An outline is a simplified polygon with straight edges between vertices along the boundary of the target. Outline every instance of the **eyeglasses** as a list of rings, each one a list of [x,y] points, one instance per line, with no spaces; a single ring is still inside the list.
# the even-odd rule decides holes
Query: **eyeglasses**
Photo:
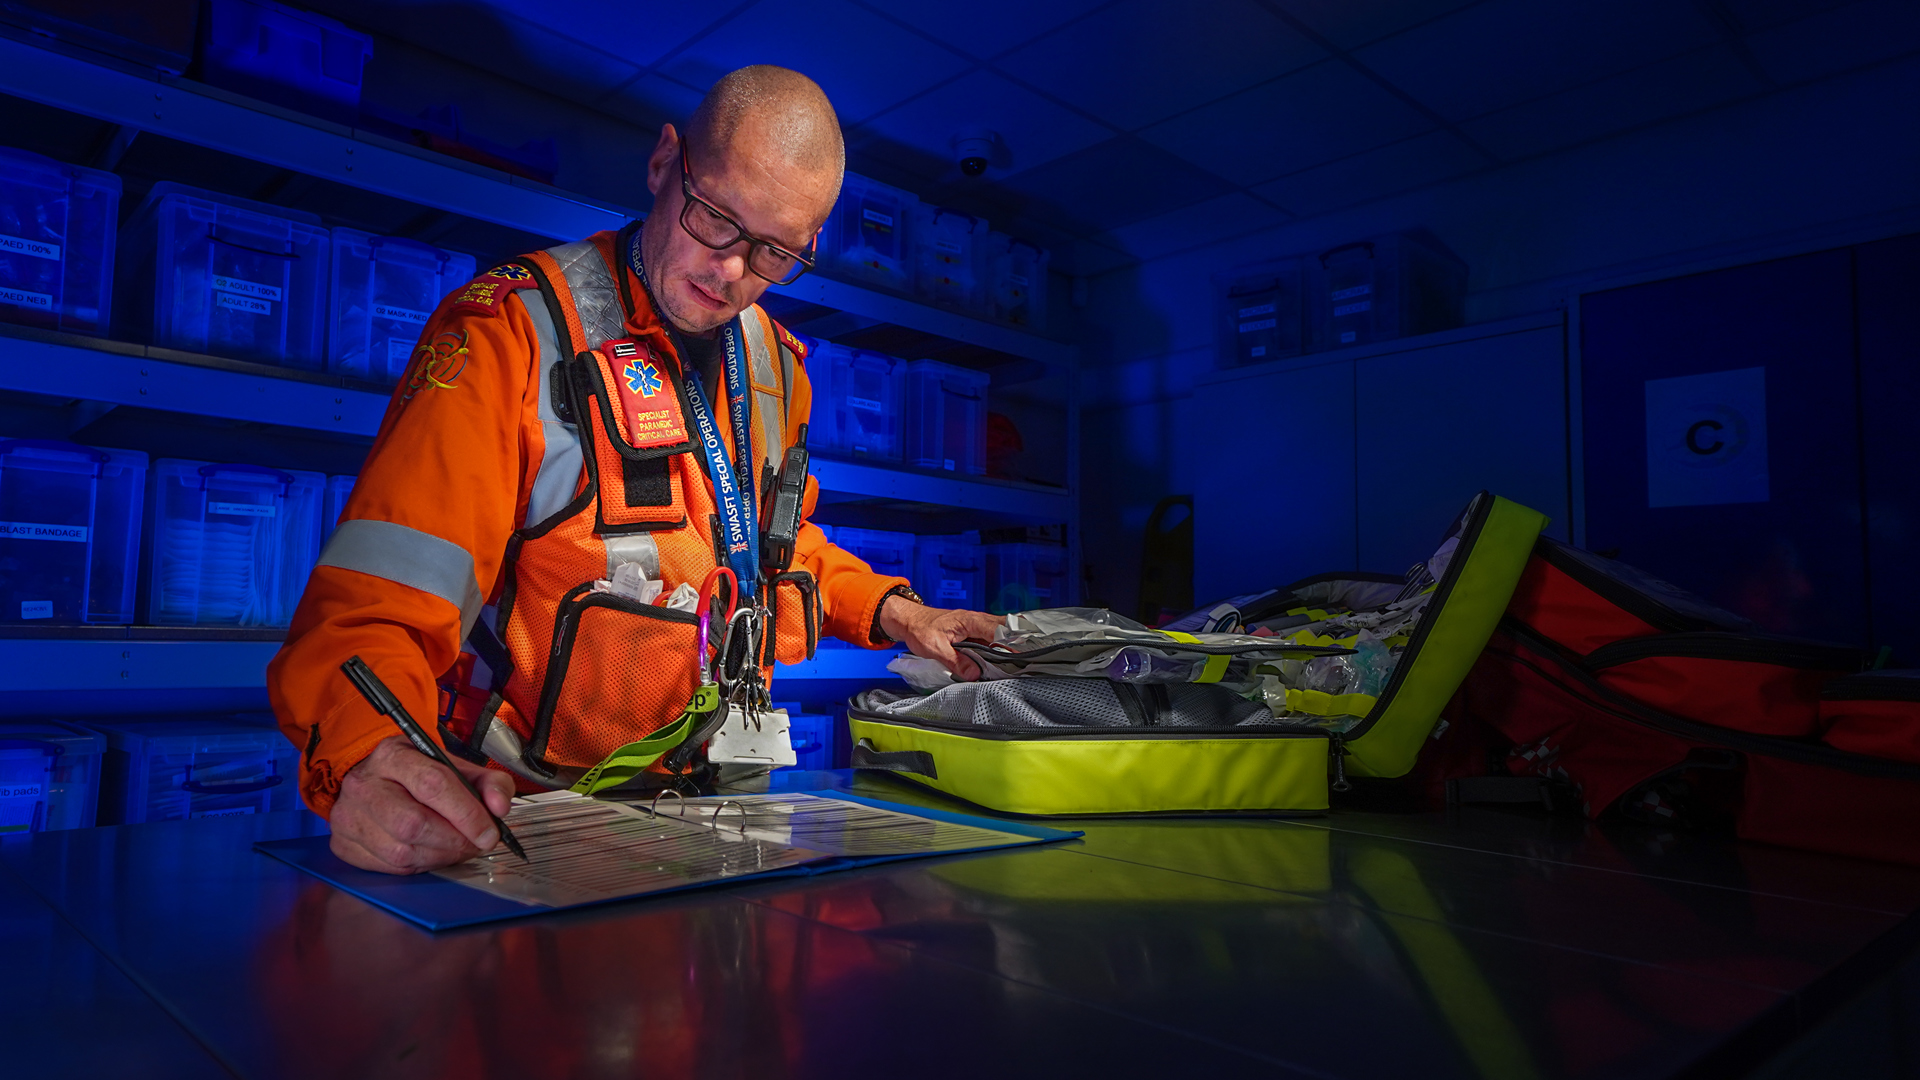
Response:
[[[682,227],[692,238],[711,249],[724,250],[744,240],[750,244],[746,265],[754,274],[776,285],[789,285],[814,266],[816,245],[810,245],[807,254],[797,253],[751,234],[730,217],[694,193],[692,185],[687,145],[682,141],[682,184],[684,199],[680,220]]]

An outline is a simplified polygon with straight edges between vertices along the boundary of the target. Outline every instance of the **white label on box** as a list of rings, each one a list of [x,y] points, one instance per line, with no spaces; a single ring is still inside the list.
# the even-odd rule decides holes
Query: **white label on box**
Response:
[[[964,600],[968,598],[964,581],[951,579],[941,579],[936,592],[936,598]]]
[[[230,516],[261,518],[273,518],[277,515],[276,507],[271,504],[259,504],[216,502],[208,502],[207,507],[208,513]]]
[[[50,294],[41,293],[4,287],[0,287],[0,303],[4,303],[41,310],[53,310],[53,299]]]
[[[1339,339],[1341,343],[1346,344],[1355,342],[1357,338],[1357,333],[1353,331],[1346,331],[1341,333]]]
[[[1249,351],[1251,357],[1263,357],[1267,351],[1267,347],[1263,345],[1258,346],[1253,346]]]
[[[1365,284],[1331,292],[1331,299],[1337,301],[1370,294],[1372,289],[1370,284]]]
[[[893,228],[894,222],[893,217],[868,208],[862,207],[862,215],[865,221],[873,223],[889,229]]]
[[[0,521],[0,539],[24,539],[78,542],[85,543],[89,538],[89,527],[76,525],[57,525],[36,523]]]
[[[1245,319],[1260,315],[1274,314],[1277,306],[1271,302],[1239,309],[1237,313],[1238,318]]]
[[[261,315],[272,315],[272,304],[265,300],[218,291],[215,295],[215,302],[217,306],[250,314]]]
[[[0,799],[25,798],[38,798],[44,794],[44,785],[37,783],[14,783],[0,785]]]
[[[849,396],[846,400],[847,404],[851,408],[872,412],[880,412],[884,411],[882,403],[875,400]]]
[[[385,304],[375,304],[372,309],[373,316],[377,318],[423,325],[427,322],[429,317],[427,313]]]
[[[956,467],[955,459],[943,459],[943,468],[947,471],[954,471]]]
[[[1274,328],[1277,324],[1277,320],[1272,318],[1241,322],[1238,329],[1240,333],[1250,333]]]
[[[215,275],[212,280],[213,290],[277,302],[283,298],[282,290],[276,287],[221,275]]]
[[[1341,317],[1371,310],[1371,301],[1367,300],[1345,305],[1338,305],[1333,308],[1334,317]]]
[[[49,619],[53,617],[53,605],[51,601],[22,601],[21,606],[21,616],[22,620]]]
[[[1022,287],[1028,287],[1030,283],[1028,276],[1010,273],[1006,275],[1008,281],[1017,286]]]
[[[1645,396],[1648,501],[1650,508],[1769,502],[1770,479],[1765,368],[1754,367],[1646,381]]]
[[[56,261],[60,259],[62,250],[59,245],[39,240],[28,239],[4,234],[0,234],[0,253],[21,254]]]
[[[951,255],[959,255],[962,251],[961,245],[956,242],[948,240],[937,240],[934,245],[938,251]]]
[[[257,812],[257,807],[250,805],[241,807],[203,811],[190,813],[189,818],[206,818],[245,815],[250,815]]]

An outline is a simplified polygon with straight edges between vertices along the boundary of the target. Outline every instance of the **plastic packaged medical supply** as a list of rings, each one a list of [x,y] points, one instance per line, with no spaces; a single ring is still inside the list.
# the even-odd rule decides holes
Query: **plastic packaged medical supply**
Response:
[[[108,332],[121,179],[112,173],[70,165],[21,150],[0,147],[0,320],[65,332],[99,336]]]
[[[313,215],[163,182],[156,184],[124,230],[116,269],[115,325],[130,338],[180,350],[312,370],[323,368],[331,245],[329,235]]]
[[[155,463],[150,617],[155,624],[286,627],[318,556],[323,474],[281,470],[259,466],[164,459]]]
[[[991,376],[982,372],[925,359],[905,364],[907,412],[905,430],[907,447],[903,460],[916,466],[980,476],[986,473],[987,394]]]
[[[103,740],[98,734],[50,720],[0,721],[0,835],[90,827],[95,824]]]
[[[389,386],[398,382],[408,367],[429,317],[445,295],[474,276],[475,259],[402,238],[377,236],[343,227],[332,230],[333,255],[328,365],[332,372]]]
[[[131,623],[134,619],[134,597],[147,456],[137,451],[101,449],[57,441],[0,439],[0,623]]]

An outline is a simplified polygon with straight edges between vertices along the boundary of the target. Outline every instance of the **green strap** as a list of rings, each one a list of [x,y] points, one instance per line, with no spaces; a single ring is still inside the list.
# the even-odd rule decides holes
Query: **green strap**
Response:
[[[590,795],[626,782],[645,770],[685,739],[699,721],[720,706],[719,687],[709,684],[698,688],[683,713],[673,722],[643,739],[619,747],[587,771],[568,790],[581,794]]]
[[[1231,658],[1226,654],[1207,655],[1201,675],[1193,681],[1197,683],[1215,683],[1220,681],[1226,672]],[[1189,633],[1169,631],[1161,631],[1167,636],[1179,642],[1191,644],[1201,644],[1200,639]]]

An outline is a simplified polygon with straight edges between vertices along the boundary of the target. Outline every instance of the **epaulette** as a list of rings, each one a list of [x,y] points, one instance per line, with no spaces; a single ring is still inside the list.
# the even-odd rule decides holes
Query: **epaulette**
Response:
[[[533,271],[522,265],[510,262],[495,267],[475,277],[456,296],[452,306],[456,310],[479,314],[492,314],[498,311],[502,301],[514,291],[537,286]]]
[[[804,343],[777,320],[770,320],[774,327],[778,341],[785,347],[794,354],[799,361],[804,362],[808,354],[808,350]]]

